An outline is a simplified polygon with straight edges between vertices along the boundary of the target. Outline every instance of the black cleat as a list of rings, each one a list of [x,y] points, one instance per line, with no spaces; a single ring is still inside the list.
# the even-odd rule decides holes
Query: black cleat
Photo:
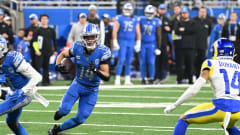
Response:
[[[56,120],[56,121],[61,119],[63,116],[64,115],[60,115],[57,110],[54,116],[54,120]]]
[[[58,135],[58,134],[60,131],[60,127],[56,125],[54,125],[48,132],[49,135]]]
[[[145,79],[142,79],[141,84],[146,85],[147,83]]]
[[[150,85],[154,84],[154,80],[153,79],[149,79],[148,82],[149,86]]]

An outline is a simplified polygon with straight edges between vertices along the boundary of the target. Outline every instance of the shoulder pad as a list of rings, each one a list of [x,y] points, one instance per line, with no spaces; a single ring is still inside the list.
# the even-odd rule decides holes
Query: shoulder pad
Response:
[[[210,70],[210,78],[212,76],[213,72],[213,66],[214,68],[212,61],[213,60],[208,59],[204,61],[201,68],[201,72],[203,72],[203,70],[208,69]]]

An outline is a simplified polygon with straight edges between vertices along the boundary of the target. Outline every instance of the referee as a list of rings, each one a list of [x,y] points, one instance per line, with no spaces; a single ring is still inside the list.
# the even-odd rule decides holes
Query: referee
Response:
[[[41,22],[42,25],[39,28],[34,35],[33,40],[33,46],[35,53],[35,58],[36,64],[35,62],[36,69],[39,73],[41,68],[43,69],[43,77],[42,84],[43,86],[47,86],[50,85],[49,74],[49,61],[50,57],[52,54],[57,55],[57,53],[56,48],[57,50],[56,34],[53,28],[49,27],[48,24],[49,20],[49,16],[45,14],[42,14],[40,18]]]

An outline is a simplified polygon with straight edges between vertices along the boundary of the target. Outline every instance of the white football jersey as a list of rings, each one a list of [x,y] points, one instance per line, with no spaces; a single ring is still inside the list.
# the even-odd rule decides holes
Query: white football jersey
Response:
[[[210,82],[214,90],[214,95],[216,99],[222,98],[227,99],[231,99],[240,100],[240,65],[232,60],[207,60],[203,63],[201,71],[202,70],[206,68],[210,69]]]

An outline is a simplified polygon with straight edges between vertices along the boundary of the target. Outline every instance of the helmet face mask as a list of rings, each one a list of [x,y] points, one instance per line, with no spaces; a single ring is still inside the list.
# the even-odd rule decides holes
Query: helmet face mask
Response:
[[[147,5],[149,6],[146,6],[145,10],[144,10],[146,18],[149,20],[152,20],[154,18],[155,14],[155,8],[151,5]]]
[[[87,25],[86,25],[81,35],[81,40],[85,46],[87,50],[92,51],[90,50],[94,50],[97,46],[97,43],[98,45],[100,39],[99,34],[100,36],[99,28],[94,24],[89,24]]]
[[[0,60],[8,51],[7,44],[6,40],[2,37],[0,37]]]
[[[123,7],[123,15],[128,17],[132,15],[133,13],[133,7],[131,3],[126,3]]]

